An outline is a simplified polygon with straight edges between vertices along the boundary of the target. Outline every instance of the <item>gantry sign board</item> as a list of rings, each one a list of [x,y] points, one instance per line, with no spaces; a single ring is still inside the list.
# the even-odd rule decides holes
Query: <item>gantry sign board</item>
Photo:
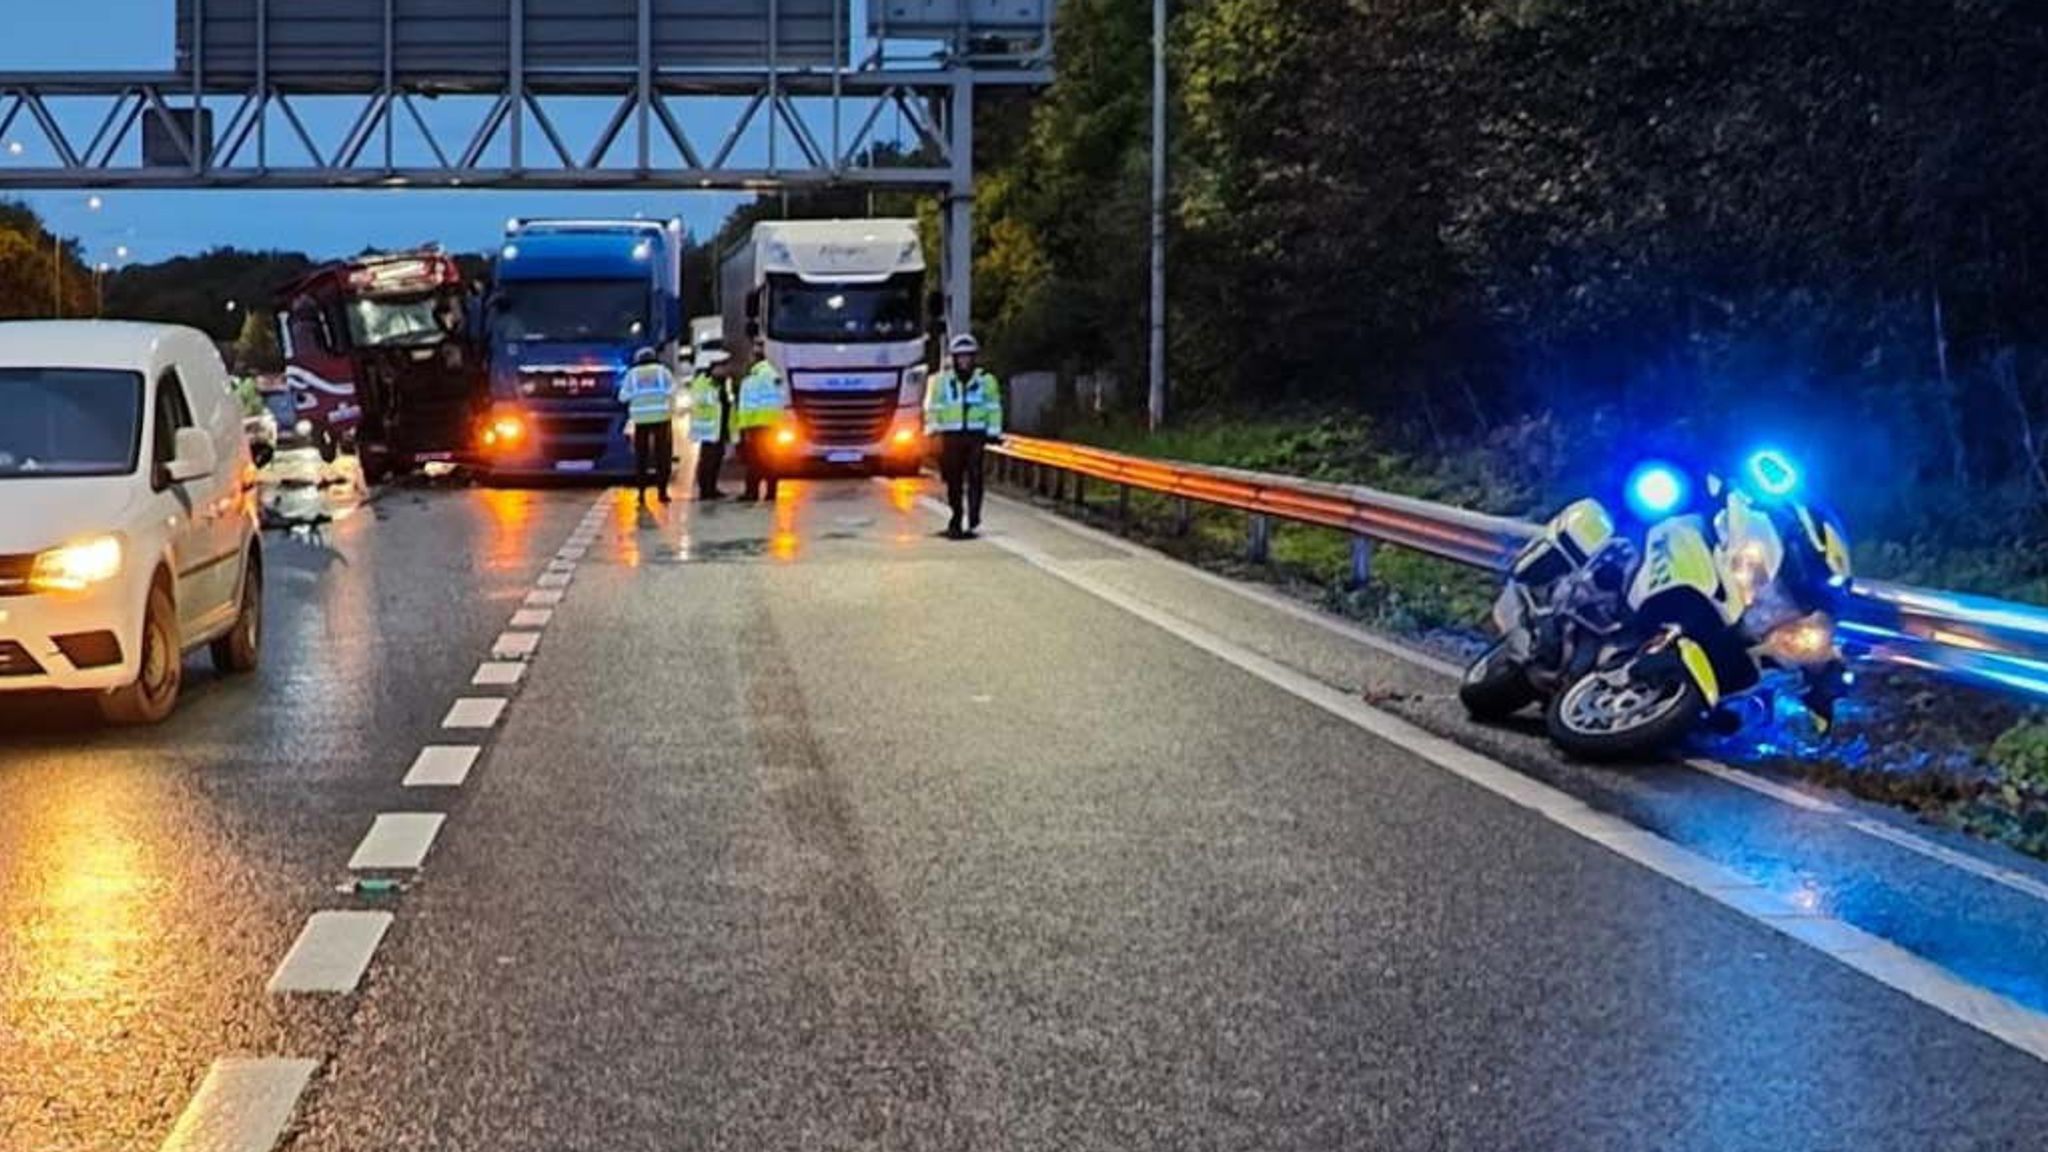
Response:
[[[177,57],[180,73],[222,78],[253,76],[261,63],[267,75],[284,82],[384,76],[388,30],[392,69],[399,81],[418,76],[505,75],[515,57],[531,70],[632,70],[640,60],[642,11],[647,13],[652,58],[658,67],[778,66],[787,69],[845,64],[847,0],[177,0]]]
[[[176,0],[178,73],[234,83],[261,74],[285,84],[392,77],[399,84],[422,77],[505,76],[514,65],[537,72],[579,70],[626,71],[639,67],[644,42],[654,69],[729,68],[839,68],[847,66],[855,7],[853,0]],[[869,37],[976,42],[1047,30],[1054,0],[866,0]]]

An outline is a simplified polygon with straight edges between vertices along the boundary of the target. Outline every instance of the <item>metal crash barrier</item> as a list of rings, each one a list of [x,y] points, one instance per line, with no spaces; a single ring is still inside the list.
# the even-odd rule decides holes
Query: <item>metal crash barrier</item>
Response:
[[[1401,547],[1498,574],[1539,527],[1531,522],[1489,515],[1361,486],[1325,483],[1260,472],[1140,457],[1059,441],[1010,435],[995,451],[997,480],[1029,488],[1043,497],[1086,504],[1090,479],[1113,485],[1117,519],[1128,521],[1133,489],[1173,498],[1178,530],[1186,531],[1196,504],[1230,508],[1247,514],[1246,555],[1256,563],[1268,560],[1272,522],[1284,521],[1346,532],[1352,537],[1351,578],[1356,585],[1370,580],[1372,552],[1377,543]],[[1859,658],[1924,671],[1955,682],[2048,697],[2048,607],[1857,578],[1837,629],[1843,646]]]

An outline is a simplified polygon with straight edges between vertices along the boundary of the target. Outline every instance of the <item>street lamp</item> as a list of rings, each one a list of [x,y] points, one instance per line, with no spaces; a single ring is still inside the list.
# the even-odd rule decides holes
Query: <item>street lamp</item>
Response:
[[[86,207],[92,211],[99,211],[103,206],[103,199],[98,195],[94,194],[89,196],[86,201]]]
[[[124,245],[117,245],[115,249],[115,255],[117,259],[122,260],[127,259],[130,253],[128,247]]]
[[[19,157],[24,153],[24,146],[21,141],[17,140],[7,141],[6,150],[10,156]]]

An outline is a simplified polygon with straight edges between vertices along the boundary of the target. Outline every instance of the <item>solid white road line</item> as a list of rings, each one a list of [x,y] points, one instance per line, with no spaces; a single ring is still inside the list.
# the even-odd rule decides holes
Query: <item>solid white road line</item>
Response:
[[[520,629],[531,629],[544,627],[552,620],[553,610],[548,608],[522,608],[514,613],[508,627]]]
[[[1878,819],[1853,814],[1851,809],[1801,789],[1737,768],[1702,758],[1688,758],[1684,765],[1734,786],[1820,816],[1840,819],[1850,829],[1927,859],[1953,867],[2026,896],[2048,903],[2048,883],[2024,872],[1988,861]],[[1140,559],[1170,562],[1194,578],[1452,679],[1462,678],[1463,670],[1455,664],[1428,653],[1375,634],[1272,591],[1239,582],[1178,561],[1143,546],[1005,497],[990,498],[1029,514],[1040,521]],[[942,511],[945,505],[924,497],[926,507]]]
[[[1307,675],[1246,649],[1065,565],[1029,545],[998,536],[989,543],[1255,677],[1475,785],[1537,813],[1553,823],[1816,950],[1828,957],[2040,1060],[2048,1061],[2048,1016],[1967,982],[1890,942],[1834,918],[1815,915],[1725,867],[1470,750],[1428,732]]]
[[[348,865],[351,870],[376,870],[417,869],[421,866],[446,818],[443,813],[384,813],[376,816],[371,827],[357,847]]]
[[[330,910],[314,912],[267,986],[270,993],[345,993],[354,991],[393,918],[391,912],[377,911]]]
[[[573,581],[573,573],[562,571],[549,571],[541,574],[536,580],[536,586],[542,588],[565,588]]]
[[[462,729],[487,729],[495,726],[504,711],[507,701],[502,697],[469,697],[456,699],[441,723],[443,728]]]
[[[538,646],[540,634],[536,632],[523,632],[507,631],[499,635],[494,642],[491,651],[492,658],[496,660],[522,659],[531,656]]]
[[[161,1152],[273,1152],[303,1091],[319,1064],[313,1059],[225,1058],[216,1060],[161,1147]]]
[[[530,607],[549,607],[559,604],[566,595],[562,589],[552,588],[550,589],[538,589],[528,592],[524,598],[523,605]]]
[[[526,664],[516,661],[487,661],[479,665],[471,680],[472,686],[508,686],[517,684],[522,679]]]
[[[479,757],[482,748],[475,745],[428,745],[421,750],[403,780],[405,787],[452,787],[462,785]]]

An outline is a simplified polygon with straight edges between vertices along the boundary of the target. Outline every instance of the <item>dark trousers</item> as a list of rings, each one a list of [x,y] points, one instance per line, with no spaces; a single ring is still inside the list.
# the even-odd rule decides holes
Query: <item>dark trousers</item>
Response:
[[[773,428],[764,427],[744,429],[740,435],[739,452],[745,471],[743,499],[753,500],[763,497],[772,501],[777,497],[777,477],[772,445]]]
[[[695,481],[698,497],[703,500],[713,498],[717,493],[717,483],[725,455],[725,444],[723,440],[697,443],[697,455],[695,469]]]
[[[635,459],[635,486],[643,492],[652,485],[665,494],[671,480],[674,456],[672,422],[664,420],[656,423],[638,423],[633,426],[633,440]]]
[[[969,529],[978,528],[981,518],[984,490],[985,435],[978,431],[942,433],[939,454],[939,465],[951,514],[949,528],[960,529],[962,521],[964,487],[966,522]]]

